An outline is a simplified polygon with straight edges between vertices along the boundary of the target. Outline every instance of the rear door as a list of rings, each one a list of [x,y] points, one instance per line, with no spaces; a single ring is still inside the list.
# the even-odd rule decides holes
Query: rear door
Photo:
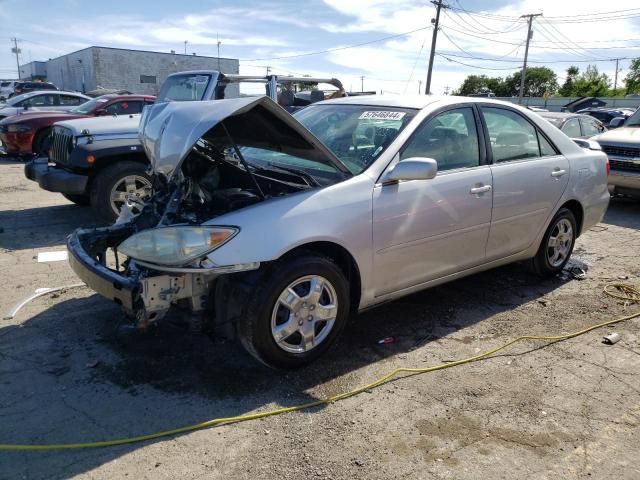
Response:
[[[492,200],[492,181],[490,167],[486,165],[483,138],[479,138],[479,118],[473,106],[469,105],[446,110],[427,118],[399,152],[399,161],[414,157],[431,158],[438,162],[438,175],[430,180],[401,181],[394,184],[375,184],[373,195],[373,230],[375,282],[376,297],[413,286],[483,263],[490,224]]]
[[[490,233],[487,245],[486,260],[490,261],[523,251],[533,243],[541,229],[545,227],[545,222],[557,204],[567,185],[570,173],[568,160],[556,149],[537,127],[530,122],[520,113],[507,107],[484,107],[480,108],[485,123],[492,162],[491,169],[493,180],[493,210]]]

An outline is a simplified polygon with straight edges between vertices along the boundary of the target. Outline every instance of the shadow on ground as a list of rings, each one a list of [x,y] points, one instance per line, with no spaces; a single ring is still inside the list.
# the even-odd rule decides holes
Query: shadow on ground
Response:
[[[99,225],[100,221],[96,216],[92,209],[72,204],[17,210],[10,210],[0,211],[0,227],[4,230],[0,234],[0,247],[9,250],[18,250],[47,247],[53,245],[59,245],[64,243],[66,238],[74,229],[83,226]]]
[[[611,199],[609,206],[602,223],[614,225],[627,228],[640,229],[640,200],[628,198],[615,197]]]
[[[179,326],[169,318],[144,335],[122,326],[122,315],[116,306],[96,295],[62,301],[18,326],[0,328],[0,416],[0,443],[37,443],[91,441],[134,436],[178,427],[216,417],[241,414],[274,403],[285,406],[306,402],[316,398],[304,392],[315,387],[323,396],[342,392],[366,380],[350,377],[352,372],[388,357],[413,350],[500,312],[531,301],[558,287],[564,282],[557,278],[542,281],[529,273],[522,265],[516,264],[480,274],[406,297],[353,318],[338,345],[321,361],[296,372],[273,371],[259,365],[234,342],[218,343],[201,334]],[[47,478],[52,474],[66,478],[85,472],[145,445],[141,444],[90,450],[1,454],[0,470],[10,477]],[[394,344],[380,345],[378,340],[394,336]]]

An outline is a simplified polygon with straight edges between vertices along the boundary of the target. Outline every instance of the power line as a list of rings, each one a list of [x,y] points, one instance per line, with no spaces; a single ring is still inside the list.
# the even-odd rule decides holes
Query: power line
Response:
[[[413,74],[417,65],[417,63],[421,56],[424,46],[426,43],[427,39],[427,35],[425,35],[421,46],[416,57],[409,76],[404,89],[403,94],[405,93],[408,86],[412,79]]]
[[[342,50],[354,48],[384,41],[409,35],[414,33],[432,28],[431,26],[426,26],[417,29],[402,33],[388,36],[365,42],[339,47],[330,48],[325,50],[297,54],[266,58],[246,59],[239,59],[239,61],[247,62],[262,61],[267,61],[285,59],[316,55]]]
[[[522,59],[502,59],[505,57],[481,57],[469,52],[467,56],[464,56],[447,52],[443,52],[445,55],[460,58],[464,58],[481,61],[486,61],[510,63],[521,63]],[[528,63],[550,64],[557,63],[573,63],[604,62],[615,61],[617,58],[609,58],[605,59],[595,58],[590,59],[579,59],[557,60],[528,60]],[[628,60],[628,57],[620,57],[619,60]]]
[[[476,69],[496,71],[502,71],[509,70],[511,71],[520,69],[517,67],[486,67],[468,64],[451,58],[445,54],[439,53],[435,54],[447,60],[447,61],[455,63],[472,68]]]

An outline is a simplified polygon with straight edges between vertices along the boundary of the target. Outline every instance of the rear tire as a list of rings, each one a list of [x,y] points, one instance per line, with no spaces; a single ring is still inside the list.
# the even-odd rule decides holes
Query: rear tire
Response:
[[[249,353],[261,362],[272,368],[293,369],[306,365],[325,353],[335,342],[345,327],[350,311],[349,283],[343,272],[330,258],[310,254],[272,263],[259,271],[236,277],[244,284],[239,290],[245,292],[234,299],[243,301],[245,306],[237,321],[238,332],[241,343]]]
[[[148,165],[132,161],[120,161],[101,170],[93,180],[90,198],[91,206],[100,217],[108,221],[114,221],[118,216],[127,195],[131,195],[141,200],[151,195],[151,178],[146,172]],[[112,198],[119,198],[119,200],[112,202]]]
[[[552,276],[562,271],[569,259],[573,250],[577,233],[577,225],[574,214],[568,208],[561,208],[554,217],[546,231],[536,255],[532,260],[532,267],[535,272],[542,276]]]
[[[76,204],[82,206],[89,206],[90,204],[90,196],[88,195],[76,194],[67,194],[63,193],[62,195],[67,199]]]

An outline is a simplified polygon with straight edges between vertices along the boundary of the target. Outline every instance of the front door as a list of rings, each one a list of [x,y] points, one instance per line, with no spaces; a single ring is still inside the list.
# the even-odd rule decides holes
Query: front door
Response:
[[[567,186],[570,172],[568,160],[557,151],[540,131],[522,115],[514,110],[496,107],[482,107],[481,111],[487,127],[493,161],[491,168],[493,180],[493,215],[487,250],[487,261],[509,256],[520,252],[528,248],[538,236],[546,221],[557,204]]]
[[[390,185],[376,184],[373,194],[373,236],[376,297],[413,286],[483,263],[491,219],[492,199],[492,179],[490,166],[484,164],[478,137],[477,117],[472,106],[444,111],[428,119],[417,129],[399,154],[399,161],[414,157],[431,158],[438,162],[438,175],[430,180],[401,181]]]

